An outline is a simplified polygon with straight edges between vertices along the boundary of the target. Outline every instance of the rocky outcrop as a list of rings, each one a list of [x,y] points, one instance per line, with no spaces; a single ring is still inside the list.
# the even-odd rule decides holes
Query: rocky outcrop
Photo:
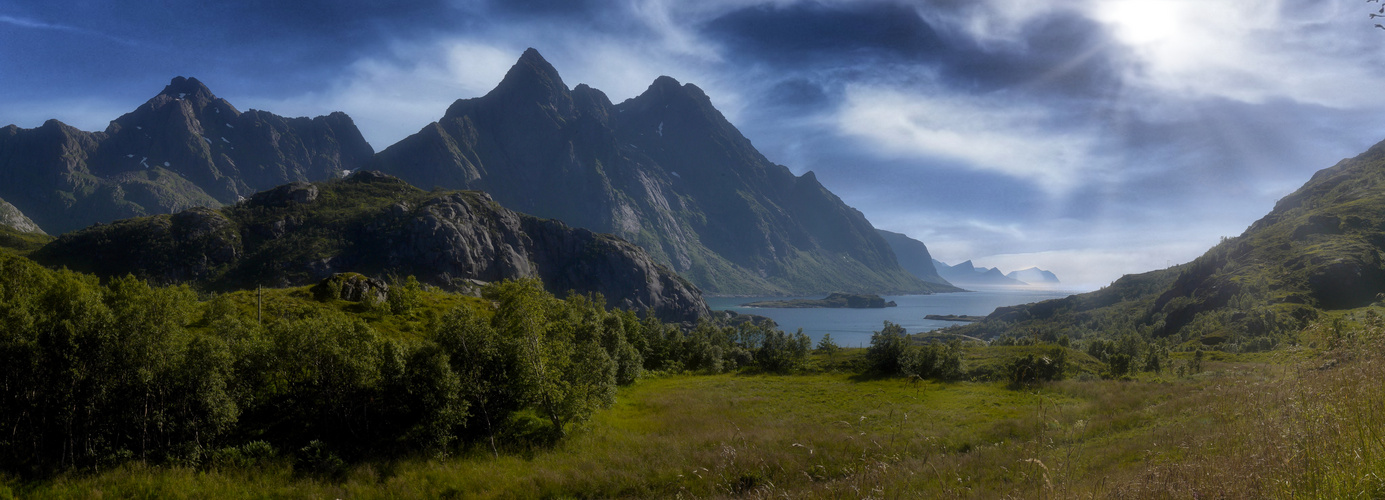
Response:
[[[496,88],[483,97],[456,101],[439,120],[378,154],[370,164],[418,186],[484,190],[506,207],[602,233],[611,233],[632,242],[704,289],[719,293],[764,294],[813,293],[833,291],[923,293],[941,290],[901,270],[890,248],[860,212],[848,206],[820,184],[811,172],[796,177],[787,167],[769,162],[712,104],[708,96],[697,86],[661,76],[640,96],[615,105],[600,91],[582,84],[570,90],[553,67],[532,49],[526,51]]]
[[[214,207],[237,202],[243,197],[287,182],[324,180],[341,176],[345,170],[356,168],[374,153],[348,116],[339,112],[314,118],[287,118],[254,109],[243,113],[195,79],[177,77],[160,93],[135,110],[112,121],[104,132],[83,132],[52,119],[36,129],[22,129],[13,125],[0,129],[0,195],[16,205],[47,231],[58,234],[97,223],[138,216],[177,212],[196,206]]]
[[[387,300],[390,286],[381,280],[367,277],[358,273],[336,273],[313,286],[310,290],[317,299],[321,301],[335,300],[339,299],[354,302],[383,303]]]
[[[22,233],[46,234],[42,229],[13,205],[0,198],[0,226],[5,226]]]
[[[333,283],[339,283],[339,297],[352,301],[376,287],[347,286],[339,273],[359,273],[371,277],[415,275],[420,281],[455,290],[472,289],[476,283],[531,277],[541,279],[550,292],[562,296],[571,291],[602,294],[608,306],[645,311],[667,321],[694,321],[709,314],[699,290],[635,246],[618,238],[507,210],[481,192],[424,192],[397,179],[372,172],[360,172],[344,180],[315,184],[293,183],[258,194],[235,206],[217,210],[200,207],[174,214],[124,220],[67,234],[33,254],[35,259],[51,265],[63,265],[104,276],[132,273],[159,282],[194,282],[212,290]]]

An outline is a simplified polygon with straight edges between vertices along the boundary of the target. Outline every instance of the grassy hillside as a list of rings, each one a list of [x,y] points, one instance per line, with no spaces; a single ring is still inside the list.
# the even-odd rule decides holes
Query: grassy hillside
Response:
[[[1293,341],[1293,334],[1326,312],[1365,306],[1380,301],[1385,290],[1385,194],[1385,142],[1358,156],[1316,173],[1303,187],[1281,200],[1272,212],[1250,226],[1240,237],[1228,238],[1191,263],[1139,275],[1126,276],[1100,291],[1029,305],[998,309],[987,321],[950,330],[957,333],[988,338],[1003,336],[1031,336],[1052,340],[1065,335],[1074,340],[1132,335],[1163,345],[1192,349],[1202,346],[1232,351],[1260,351]]]

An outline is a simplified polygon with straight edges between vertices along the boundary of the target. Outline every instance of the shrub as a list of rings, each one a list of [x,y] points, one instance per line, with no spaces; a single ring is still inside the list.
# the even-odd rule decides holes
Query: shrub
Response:
[[[868,371],[883,375],[898,375],[903,373],[901,359],[907,349],[909,342],[906,331],[903,327],[886,320],[881,331],[874,332],[871,338],[871,344],[866,353]]]
[[[1009,381],[1014,384],[1023,384],[1044,381],[1056,380],[1062,377],[1067,366],[1067,355],[1066,350],[1060,347],[1056,347],[1047,354],[1039,356],[1029,354],[1011,361],[1007,366],[1007,372],[1009,376]]]

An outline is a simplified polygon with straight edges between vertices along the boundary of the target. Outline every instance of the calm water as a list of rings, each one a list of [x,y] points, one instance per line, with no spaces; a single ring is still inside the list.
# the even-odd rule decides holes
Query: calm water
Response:
[[[1028,303],[1068,296],[1078,292],[1071,291],[996,287],[971,292],[924,295],[884,296],[886,300],[894,300],[899,306],[880,309],[831,309],[749,308],[740,304],[763,300],[782,300],[782,297],[707,297],[706,301],[713,310],[729,310],[741,313],[772,317],[785,332],[793,332],[800,328],[816,342],[824,333],[830,333],[839,346],[868,347],[872,332],[880,330],[885,320],[900,324],[910,333],[929,331],[960,323],[923,319],[930,314],[945,315],[949,314],[985,316],[998,307]],[[822,299],[825,295],[793,298]]]

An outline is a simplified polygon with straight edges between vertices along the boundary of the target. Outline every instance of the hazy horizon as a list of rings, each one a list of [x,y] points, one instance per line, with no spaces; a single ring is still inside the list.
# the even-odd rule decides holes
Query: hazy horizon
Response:
[[[0,6],[0,123],[34,128],[50,117],[92,131],[143,103],[177,75],[195,77],[242,110],[256,108],[288,116],[314,116],[342,110],[351,115],[373,147],[379,151],[439,118],[453,100],[484,95],[528,46],[539,49],[570,87],[587,82],[617,102],[636,96],[660,74],[697,85],[768,158],[800,174],[813,170],[822,183],[880,228],[901,232],[926,243],[936,259],[1013,271],[1035,266],[1055,272],[1067,287],[1092,289],[1121,276],[1186,263],[1226,236],[1235,236],[1320,169],[1385,140],[1385,118],[1372,90],[1385,74],[1378,46],[1385,41],[1359,2],[1107,1],[759,1],[499,2],[448,0],[391,7],[369,2],[303,2],[249,9],[232,5],[115,3],[81,8],[31,0]]]

